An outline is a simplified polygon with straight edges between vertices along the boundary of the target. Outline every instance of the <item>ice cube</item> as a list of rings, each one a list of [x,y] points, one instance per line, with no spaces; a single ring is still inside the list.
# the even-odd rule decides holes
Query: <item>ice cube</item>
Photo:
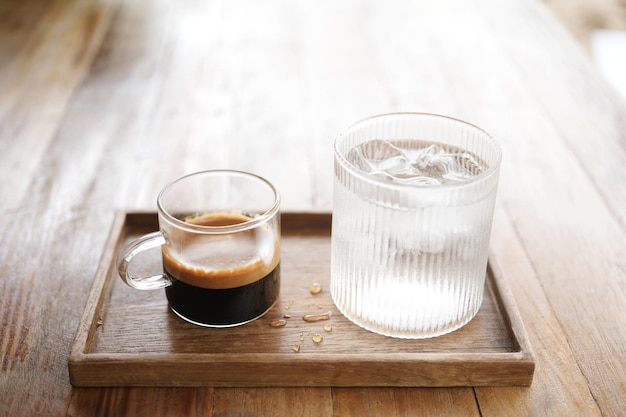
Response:
[[[433,170],[433,165],[440,161],[440,157],[444,155],[443,149],[439,145],[433,144],[425,148],[419,150],[414,159],[413,166],[421,172]]]
[[[433,254],[438,254],[442,253],[446,250],[447,246],[447,236],[445,231],[435,229],[434,227],[429,230],[425,230],[421,237],[420,244],[420,248],[422,252]]]
[[[472,154],[465,152],[459,153],[450,153],[451,159],[448,163],[448,170],[444,177],[450,181],[463,181],[480,174],[486,169],[484,167]]]
[[[402,184],[417,185],[437,185],[462,182],[484,171],[482,164],[471,154],[459,149],[450,150],[438,144],[433,144],[417,149],[402,149],[385,140],[372,140],[356,146],[347,154],[348,161],[374,178]]]
[[[393,175],[404,171],[409,165],[408,159],[402,151],[387,141],[381,140],[372,140],[356,146],[348,153],[348,161],[367,173],[381,172],[380,171]]]
[[[436,179],[440,183],[445,184],[462,182],[484,171],[483,165],[471,154],[465,151],[459,150],[447,150],[440,146],[433,144],[419,151],[414,158],[412,165],[414,169],[424,176]]]

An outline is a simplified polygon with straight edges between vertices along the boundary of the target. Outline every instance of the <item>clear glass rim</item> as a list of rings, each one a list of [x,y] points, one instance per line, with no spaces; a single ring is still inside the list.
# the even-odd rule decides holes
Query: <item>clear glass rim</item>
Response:
[[[276,215],[279,210],[280,204],[280,194],[277,188],[270,182],[264,178],[258,175],[243,171],[235,170],[222,169],[218,170],[208,170],[191,173],[181,177],[167,184],[160,192],[157,199],[157,206],[160,214],[169,222],[178,228],[191,232],[207,234],[226,234],[253,229],[266,222]],[[175,186],[194,177],[200,176],[228,176],[233,177],[248,178],[268,187],[274,195],[274,200],[269,208],[259,215],[245,222],[232,225],[222,226],[212,226],[191,224],[177,218],[164,208],[163,201],[165,194]]]
[[[364,181],[377,185],[393,189],[414,190],[442,189],[459,188],[466,187],[476,183],[481,182],[495,173],[499,169],[502,158],[502,149],[500,143],[485,130],[473,124],[457,118],[433,113],[419,112],[397,112],[393,113],[379,114],[365,118],[353,123],[341,131],[336,137],[334,143],[334,153],[336,158],[343,167],[353,175]],[[439,184],[405,184],[392,182],[370,176],[349,162],[339,149],[339,144],[342,138],[359,126],[375,120],[384,119],[391,119],[399,117],[409,117],[439,119],[467,126],[483,134],[487,140],[491,143],[496,153],[496,158],[485,171],[465,181],[457,183]]]

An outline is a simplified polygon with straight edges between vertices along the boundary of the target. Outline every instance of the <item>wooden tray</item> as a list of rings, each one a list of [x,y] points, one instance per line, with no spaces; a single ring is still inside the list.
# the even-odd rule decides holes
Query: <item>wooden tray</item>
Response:
[[[330,226],[332,217],[328,214],[282,213],[282,284],[280,300],[264,318],[243,326],[225,329],[207,329],[186,323],[169,311],[163,290],[139,291],[126,286],[118,277],[114,263],[118,250],[128,239],[158,229],[156,213],[119,213],[116,217],[87,302],[69,360],[70,380],[74,386],[472,386],[529,385],[534,371],[534,361],[517,309],[500,273],[490,262],[483,305],[475,318],[460,330],[433,339],[407,340],[386,337],[366,331],[348,321],[334,306],[329,293]],[[142,268],[160,271],[160,252],[158,248],[133,261]],[[307,322],[301,318],[305,315],[328,312],[333,313],[329,321]],[[313,296],[309,289],[313,282],[322,283],[323,291]],[[271,327],[270,322],[290,315],[284,327]],[[321,344],[313,341],[315,334],[323,337]]]

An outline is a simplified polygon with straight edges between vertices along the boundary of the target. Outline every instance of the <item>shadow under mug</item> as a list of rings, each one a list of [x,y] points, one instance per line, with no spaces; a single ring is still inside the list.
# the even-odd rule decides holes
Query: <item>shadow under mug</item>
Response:
[[[280,196],[276,188],[267,180],[250,173],[228,170],[215,170],[195,173],[179,178],[163,188],[157,199],[159,230],[140,237],[128,243],[119,253],[117,262],[119,275],[126,284],[141,291],[164,288],[170,309],[181,318],[196,325],[211,327],[231,327],[247,323],[264,315],[277,302],[280,286]],[[152,276],[134,276],[129,268],[132,258],[139,253],[157,247],[161,248],[163,273]]]

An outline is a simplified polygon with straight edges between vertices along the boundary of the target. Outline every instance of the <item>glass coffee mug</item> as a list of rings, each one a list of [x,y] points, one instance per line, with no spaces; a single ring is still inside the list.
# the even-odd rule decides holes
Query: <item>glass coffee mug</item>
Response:
[[[130,242],[118,255],[118,271],[122,280],[131,287],[142,290],[164,288],[170,308],[176,315],[193,324],[209,327],[229,327],[244,324],[262,316],[277,302],[280,286],[280,197],[276,188],[265,179],[249,173],[226,170],[216,170],[195,173],[179,178],[162,189],[157,199],[159,231],[142,236]],[[129,264],[137,253],[161,246],[163,273],[155,276],[133,276],[129,270]]]

